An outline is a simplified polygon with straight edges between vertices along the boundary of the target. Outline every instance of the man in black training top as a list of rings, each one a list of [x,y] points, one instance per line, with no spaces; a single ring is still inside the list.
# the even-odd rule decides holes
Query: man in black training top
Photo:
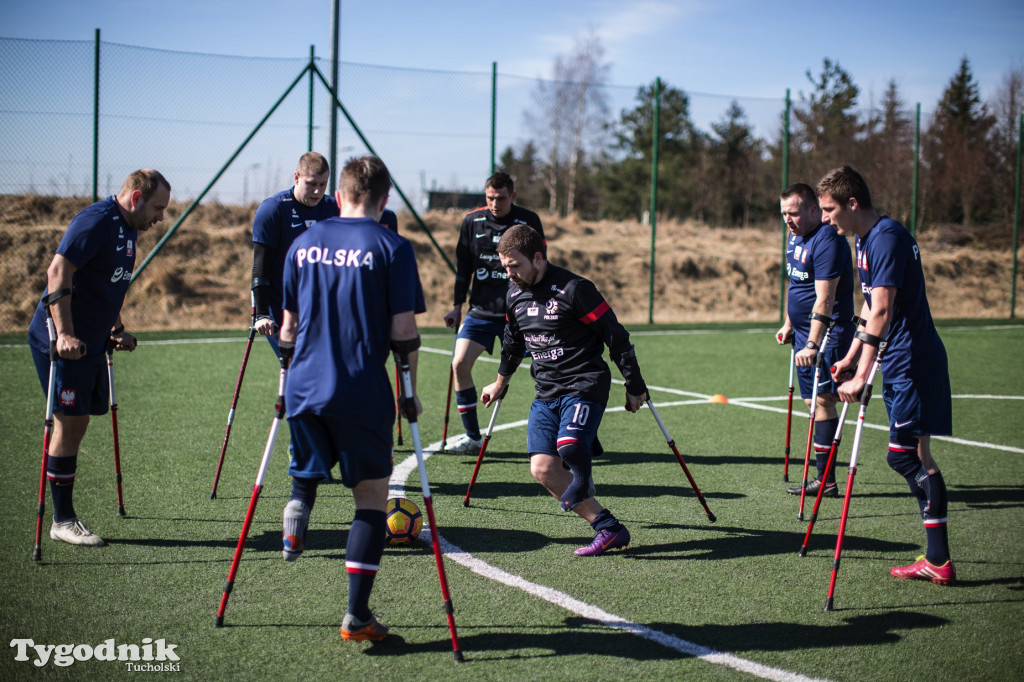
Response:
[[[532,357],[531,375],[535,381],[537,394],[530,410],[527,440],[532,475],[560,502],[563,511],[573,511],[590,523],[597,535],[589,545],[575,550],[577,556],[596,556],[612,548],[628,547],[631,533],[613,515],[596,501],[592,469],[592,448],[609,396],[612,375],[602,356],[606,344],[626,383],[626,409],[635,413],[647,399],[647,391],[629,335],[591,281],[547,262],[541,234],[523,224],[507,229],[498,244],[499,260],[512,282],[507,291],[507,320],[497,380],[483,389],[482,399],[487,406],[503,394],[526,349]]]
[[[465,430],[465,435],[452,440],[446,449],[455,453],[475,453],[480,449],[482,437],[477,416],[477,394],[472,375],[473,365],[485,349],[492,355],[495,339],[501,339],[505,329],[505,295],[508,288],[508,277],[500,263],[496,248],[501,237],[511,225],[527,225],[537,231],[543,243],[543,229],[538,214],[514,204],[514,181],[507,173],[497,172],[485,181],[485,195],[487,206],[468,213],[463,220],[456,249],[456,272],[453,309],[443,317],[446,327],[458,327],[452,362],[457,405]],[[463,319],[462,310],[468,293],[470,308]]]

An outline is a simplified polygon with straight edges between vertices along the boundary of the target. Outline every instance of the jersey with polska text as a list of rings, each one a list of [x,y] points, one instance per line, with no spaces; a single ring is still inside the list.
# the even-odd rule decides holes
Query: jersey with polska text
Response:
[[[87,355],[92,356],[105,354],[107,341],[120,313],[132,277],[137,251],[137,230],[124,222],[115,195],[84,208],[72,220],[55,251],[77,267],[72,277],[71,317],[75,336],[86,344]],[[28,338],[35,349],[44,353],[49,353],[49,340],[46,328],[46,308],[39,302],[30,325]],[[47,286],[44,296],[50,293]]]
[[[902,224],[884,215],[865,236],[856,238],[857,266],[863,294],[869,309],[872,303],[872,288],[877,287],[893,287],[896,291],[885,340],[888,344],[882,359],[881,368],[884,384],[892,384],[948,371],[946,351],[935,327],[927,299],[919,246]]]
[[[538,215],[534,212],[513,204],[510,212],[502,218],[496,218],[487,207],[477,209],[465,215],[456,249],[456,276],[454,290],[454,306],[461,306],[469,292],[469,313],[480,319],[500,321],[505,320],[505,296],[509,283],[508,277],[500,263],[497,251],[497,245],[505,231],[512,225],[523,224],[536,230],[544,238],[543,229]]]
[[[333,218],[320,222],[295,239],[286,257],[284,281],[284,309],[294,313],[298,320],[296,344],[286,387],[286,404],[289,415],[310,413],[358,423],[390,433],[395,416],[395,403],[387,370],[393,316],[402,312],[425,312],[424,299],[411,242],[367,218]]]
[[[578,396],[586,400],[607,404],[611,382],[611,373],[602,355],[606,344],[613,359],[620,358],[632,350],[627,330],[620,324],[611,308],[592,282],[567,270],[548,263],[544,276],[536,285],[526,289],[510,284],[507,294],[508,322],[504,333],[500,373],[511,374],[527,350],[532,358],[531,375],[535,382],[538,400],[549,400],[568,395]],[[635,362],[630,362],[624,371],[627,388],[631,394],[640,395],[646,390]],[[625,366],[617,361],[621,371]]]
[[[294,198],[293,187],[265,199],[258,208],[253,222],[252,241],[273,250],[273,259],[266,262],[264,275],[270,282],[267,302],[276,322],[281,322],[282,294],[281,285],[286,255],[293,241],[315,223],[339,215],[339,209],[334,197],[326,195],[313,207],[306,206]]]

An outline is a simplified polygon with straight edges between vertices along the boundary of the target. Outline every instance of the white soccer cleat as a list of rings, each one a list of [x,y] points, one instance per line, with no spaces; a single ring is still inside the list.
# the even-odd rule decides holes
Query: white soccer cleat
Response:
[[[101,547],[106,545],[104,540],[90,531],[81,520],[76,517],[67,521],[61,522],[55,522],[51,525],[50,534],[51,539],[65,542],[69,544],[86,546]]]
[[[470,438],[465,433],[451,440],[446,446],[445,451],[454,454],[478,454],[483,442],[482,439],[474,439]]]

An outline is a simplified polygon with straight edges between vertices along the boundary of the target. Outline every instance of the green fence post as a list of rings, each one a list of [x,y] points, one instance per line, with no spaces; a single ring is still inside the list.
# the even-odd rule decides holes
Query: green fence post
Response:
[[[392,186],[402,200],[453,274],[456,270],[454,266],[444,251],[437,242],[429,228],[418,214],[392,175]],[[340,110],[368,151],[375,156],[379,156],[338,98],[336,92],[327,82],[320,70],[313,66],[314,71],[332,97],[332,108]]]
[[[790,89],[786,89],[785,108],[782,149],[782,192],[789,186],[789,158],[791,102]],[[784,219],[782,225],[782,244],[780,266],[779,291],[779,324],[784,323],[786,290],[786,247],[788,232]]]
[[[1011,290],[1010,319],[1015,318],[1015,301],[1018,259],[1018,244],[1021,207],[1022,161],[1022,147],[1024,147],[1024,114],[1020,114],[1018,125],[1018,135],[1016,160],[1014,213]]]
[[[649,305],[648,324],[653,324],[656,246],[656,219],[658,172],[658,163],[660,112],[660,102],[662,86],[659,76],[655,82],[653,121],[651,178],[649,222],[651,235],[650,258]]]
[[[491,176],[496,172],[496,109],[497,87],[497,61],[492,62],[492,91],[491,114],[491,137],[490,142]]]
[[[143,270],[191,213],[246,146],[306,74],[306,71],[311,67],[307,66],[299,74],[226,162],[168,231],[158,242],[139,266],[135,270],[130,280],[133,284]]]
[[[918,221],[917,212],[918,201],[919,183],[920,145],[920,118],[921,106],[918,102],[916,106],[914,149],[914,153],[912,179],[912,198],[910,222],[910,229],[912,236],[916,236],[916,229]]]
[[[309,88],[308,99],[308,115],[307,128],[308,132],[307,141],[307,151],[313,151],[314,110],[314,91],[315,77],[313,71],[313,66],[315,63],[315,46],[310,44]]]
[[[93,147],[92,170],[92,200],[94,203],[98,201],[98,166],[99,144],[99,108],[100,86],[100,30],[98,27],[95,31],[94,62],[94,91],[93,114]]]

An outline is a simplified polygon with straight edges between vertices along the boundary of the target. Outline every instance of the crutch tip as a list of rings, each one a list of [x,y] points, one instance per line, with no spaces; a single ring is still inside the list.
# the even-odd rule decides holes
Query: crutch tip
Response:
[[[215,622],[215,628],[219,628],[223,627],[224,621],[224,620],[223,616],[217,616]]]
[[[123,506],[119,506],[117,512],[119,516],[124,517],[126,516],[126,512],[124,507]]]
[[[789,479],[788,474],[783,476],[783,482],[789,482]]]
[[[802,521],[804,520],[804,516],[802,512],[797,514],[797,519],[798,521]]]
[[[210,493],[209,499],[212,500],[216,499],[216,492],[214,491]]]
[[[39,546],[36,546],[33,551],[32,556],[32,561],[41,561],[41,550]]]
[[[453,653],[455,662],[459,663],[464,661],[463,652],[462,654],[461,650],[456,649]]]
[[[806,555],[806,548],[802,546],[798,552],[798,556],[801,557],[805,557]]]
[[[467,509],[470,505],[469,500],[463,500],[462,505],[463,507],[467,507]]]
[[[826,601],[825,605],[823,609],[824,612],[831,612],[833,609],[833,597],[828,597]]]
[[[708,513],[708,518],[710,523],[714,523],[718,520],[714,514]]]

